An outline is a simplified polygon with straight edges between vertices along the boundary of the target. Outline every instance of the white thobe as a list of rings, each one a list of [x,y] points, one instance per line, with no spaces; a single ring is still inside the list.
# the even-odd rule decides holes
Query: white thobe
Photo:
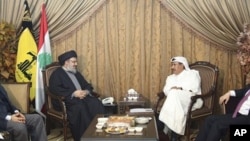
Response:
[[[164,103],[160,112],[159,119],[160,120],[169,128],[176,133],[182,135],[185,133],[186,119],[187,114],[189,105],[191,101],[191,96],[201,94],[201,81],[200,76],[198,71],[194,70],[184,70],[179,74],[177,75],[173,74],[167,77],[166,82],[166,83],[163,90],[165,94],[167,97]],[[191,110],[194,110],[202,107],[203,103],[203,102],[200,98],[194,105]],[[170,89],[173,87],[181,87],[182,89],[183,90],[175,89]]]

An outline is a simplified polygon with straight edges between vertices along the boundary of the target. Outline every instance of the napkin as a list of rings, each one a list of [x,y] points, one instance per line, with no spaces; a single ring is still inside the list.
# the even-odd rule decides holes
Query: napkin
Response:
[[[130,109],[131,114],[132,113],[143,112],[153,112],[153,109],[151,108],[134,108]]]

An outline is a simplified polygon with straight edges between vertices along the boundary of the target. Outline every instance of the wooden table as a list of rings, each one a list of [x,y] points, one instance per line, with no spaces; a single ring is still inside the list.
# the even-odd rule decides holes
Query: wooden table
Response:
[[[128,112],[130,108],[136,108],[140,107],[141,108],[145,108],[146,106],[147,101],[146,101],[145,97],[141,96],[138,99],[134,100],[129,100],[127,97],[126,99],[122,98],[119,100],[117,104],[118,104],[118,114],[124,114]]]
[[[115,103],[109,104],[103,104],[105,109],[105,114],[108,115],[117,114],[118,110],[117,112],[117,103],[113,102]]]
[[[154,116],[151,116],[152,118],[153,119],[148,122],[150,123],[139,125],[136,124],[136,126],[141,126],[143,127],[143,131],[138,133],[131,133],[129,132],[121,134],[111,134],[107,133],[102,129],[96,129],[97,119],[98,117],[102,117],[102,115],[97,115],[93,120],[90,125],[82,136],[81,141],[157,141],[159,140],[158,133],[156,125],[156,121]]]

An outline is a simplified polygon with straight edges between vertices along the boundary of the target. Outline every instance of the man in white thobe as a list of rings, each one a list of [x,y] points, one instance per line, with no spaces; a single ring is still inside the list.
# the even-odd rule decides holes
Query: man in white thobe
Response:
[[[159,120],[163,122],[165,125],[164,132],[167,133],[169,129],[170,131],[171,129],[171,141],[177,141],[179,135],[184,135],[185,131],[186,122],[186,118],[188,110],[189,105],[191,101],[191,96],[198,95],[202,94],[201,93],[201,81],[200,76],[198,71],[194,70],[190,70],[188,63],[186,58],[182,56],[172,57],[171,62],[172,63],[171,67],[173,74],[168,76],[166,80],[166,83],[163,89],[164,93],[167,97],[163,105],[159,115]],[[191,109],[194,110],[202,107],[203,101],[199,98]]]

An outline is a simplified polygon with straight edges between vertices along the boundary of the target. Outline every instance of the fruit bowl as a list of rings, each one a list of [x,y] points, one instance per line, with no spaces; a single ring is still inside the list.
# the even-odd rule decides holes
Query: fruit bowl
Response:
[[[135,122],[138,124],[144,124],[148,123],[150,119],[146,117],[137,117],[139,118],[135,118]]]

